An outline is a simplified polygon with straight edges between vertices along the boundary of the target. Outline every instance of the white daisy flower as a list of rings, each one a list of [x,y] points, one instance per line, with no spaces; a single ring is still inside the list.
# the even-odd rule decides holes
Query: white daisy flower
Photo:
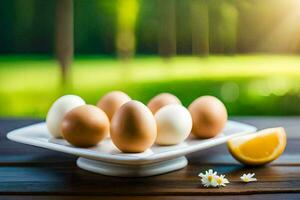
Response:
[[[210,186],[214,187],[218,186],[217,182],[216,181],[217,172],[213,172],[212,168],[211,170],[210,168],[209,170],[204,173],[206,174],[201,173],[197,176],[201,177],[201,181],[204,186],[206,187],[210,187]]]
[[[219,175],[221,176],[216,176],[215,179],[216,182],[219,187],[223,186],[227,186],[225,185],[229,183],[229,182],[227,178],[225,178],[225,175]]]
[[[253,172],[252,174],[248,173],[249,174],[242,174],[244,175],[239,178],[244,182],[248,183],[249,182],[256,181],[258,180],[254,177],[255,175]]]

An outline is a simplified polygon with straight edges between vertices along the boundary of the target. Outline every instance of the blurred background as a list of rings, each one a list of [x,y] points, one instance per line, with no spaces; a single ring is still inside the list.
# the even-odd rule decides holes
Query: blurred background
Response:
[[[169,92],[178,96],[186,107],[197,97],[203,95],[213,95],[221,99],[227,107],[230,115],[300,115],[300,109],[300,0],[150,0],[25,0],[0,0],[0,116],[11,117],[44,117],[52,102],[59,96],[69,93],[80,95],[89,103],[95,104],[103,94],[111,90],[122,90],[132,97],[145,103],[159,92]]]

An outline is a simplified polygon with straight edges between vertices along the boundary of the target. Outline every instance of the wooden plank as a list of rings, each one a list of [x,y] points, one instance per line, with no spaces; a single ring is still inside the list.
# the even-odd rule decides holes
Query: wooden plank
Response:
[[[81,170],[74,165],[73,167],[58,166],[54,167],[0,167],[0,194],[24,194],[28,195],[33,194],[64,195],[78,194],[83,195],[188,195],[194,195],[233,194],[253,194],[262,193],[295,192],[300,192],[300,171],[299,167],[288,166],[269,166],[257,168],[245,168],[241,166],[215,165],[208,166],[190,165],[184,169],[164,175],[144,178],[121,178],[98,175]],[[212,168],[220,173],[225,174],[231,182],[227,187],[221,188],[203,188],[198,177],[198,173],[208,169]],[[242,173],[255,172],[259,182],[245,184],[238,180]]]
[[[36,123],[40,122],[43,120],[35,119],[13,119],[9,118],[5,119],[4,118],[0,118],[0,139],[5,139],[6,137],[6,133],[14,129],[20,128],[26,126]]]
[[[270,194],[248,195],[228,195],[220,197],[221,196],[149,196],[94,196],[38,196],[40,195],[34,196],[18,196],[14,195],[10,196],[1,196],[1,200],[57,200],[87,200],[85,199],[94,200],[99,200],[103,199],[108,200],[164,200],[200,200],[198,199],[205,200],[230,199],[231,200],[249,200],[247,199],[256,200],[262,200],[260,199],[269,200],[280,200],[284,199],[295,200],[299,200],[300,198],[300,194],[298,193],[281,193],[277,194]]]
[[[75,164],[76,157],[40,148],[32,147],[9,141],[5,138],[6,131],[32,123],[36,123],[36,120],[0,120],[0,195],[26,195],[26,197],[32,197],[29,195],[41,195],[42,198],[48,199],[47,194],[52,196],[49,198],[70,195],[101,195],[118,196],[113,198],[119,198],[124,195],[129,196],[143,196],[147,195],[152,196],[163,196],[168,195],[172,196],[179,195],[185,196],[188,195],[190,199],[197,195],[208,195],[212,198],[215,197],[210,195],[239,195],[250,194],[254,197],[260,197],[251,194],[276,193],[295,193],[300,192],[300,174],[299,161],[300,139],[289,139],[286,151],[279,160],[267,166],[254,168],[245,167],[234,160],[229,154],[225,145],[194,153],[188,156],[189,161],[189,165],[184,169],[164,175],[144,178],[121,178],[104,176],[92,173],[79,169]],[[197,175],[200,172],[211,168],[227,176],[231,182],[226,188],[203,188]],[[239,177],[242,173],[247,173],[255,171],[258,182],[246,184],[240,182]],[[19,196],[6,196],[7,199]],[[273,195],[263,197],[272,199]],[[294,196],[286,194],[286,198]],[[289,119],[284,122],[289,125]],[[295,119],[293,123],[298,123]],[[132,197],[137,199],[141,197]]]
[[[10,141],[6,138],[6,134],[10,131],[14,129],[19,128],[33,124],[41,122],[41,120],[35,119],[23,119],[19,120],[11,119],[0,119],[0,166],[5,166],[26,165],[24,166],[33,165],[43,165],[46,163],[48,165],[52,163],[69,163],[74,164],[76,157],[66,154],[59,153],[45,149],[22,144]]]

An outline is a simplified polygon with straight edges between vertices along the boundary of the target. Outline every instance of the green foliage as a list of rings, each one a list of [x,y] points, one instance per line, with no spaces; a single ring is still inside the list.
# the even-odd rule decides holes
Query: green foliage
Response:
[[[300,29],[298,25],[300,0],[183,0],[175,0],[176,16],[175,20],[177,49],[177,54],[191,54],[194,42],[191,38],[194,34],[202,48],[202,53],[206,54],[209,49],[211,54],[218,53],[226,54],[250,52],[273,52],[296,53],[300,52],[299,33]],[[131,28],[136,30],[134,34],[137,48],[137,54],[158,54],[158,40],[160,33],[160,27],[164,27],[163,20],[159,20],[159,2],[165,0],[74,0],[74,26],[75,54],[97,54],[116,55],[116,37],[118,29]],[[55,1],[31,0],[0,0],[0,53],[43,53],[53,55],[53,42]],[[163,11],[168,12],[168,4]],[[195,28],[197,33],[192,33]]]
[[[145,103],[156,94],[162,92],[170,92],[178,96],[187,107],[196,97],[207,94],[216,96],[223,100],[229,111],[230,115],[291,115],[300,114],[300,87],[298,83],[300,76],[300,58],[295,56],[273,56],[253,55],[251,56],[211,56],[202,58],[184,57],[177,57],[166,61],[157,57],[139,57],[130,62],[122,62],[110,57],[80,57],[75,59],[72,72],[72,87],[64,89],[60,87],[60,72],[55,61],[46,57],[0,57],[0,116],[21,116],[44,117],[51,103],[59,96],[68,93],[73,93],[82,96],[88,103],[95,104],[102,95],[111,90],[122,90],[128,93],[132,98],[140,100]]]

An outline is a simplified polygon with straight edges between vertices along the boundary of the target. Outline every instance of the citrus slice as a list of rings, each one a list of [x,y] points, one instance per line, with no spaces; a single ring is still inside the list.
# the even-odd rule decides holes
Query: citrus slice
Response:
[[[262,165],[270,162],[274,160],[280,156],[283,152],[286,146],[286,135],[285,130],[281,127],[273,128],[265,129],[255,133],[248,135],[238,137],[231,139],[227,142],[228,149],[234,158],[244,164],[249,165]]]

